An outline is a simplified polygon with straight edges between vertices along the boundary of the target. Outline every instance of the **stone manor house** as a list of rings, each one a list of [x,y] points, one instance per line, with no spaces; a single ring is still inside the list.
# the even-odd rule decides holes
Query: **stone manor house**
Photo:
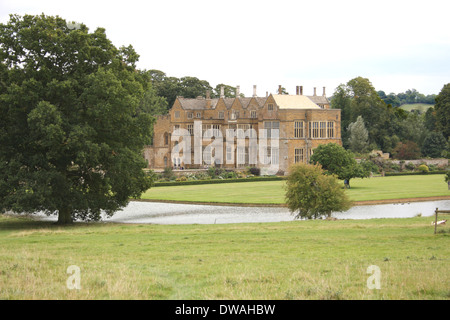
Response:
[[[259,139],[266,138],[263,155],[282,172],[287,172],[289,166],[295,163],[308,162],[313,151],[318,145],[333,142],[341,145],[341,111],[337,109],[330,109],[330,104],[325,95],[325,86],[322,95],[316,95],[316,87],[312,96],[303,95],[303,86],[297,86],[295,95],[281,94],[281,85],[278,94],[268,94],[264,97],[257,97],[255,85],[252,97],[240,97],[239,86],[236,87],[236,98],[225,98],[222,90],[219,98],[211,99],[208,91],[205,98],[188,99],[178,96],[168,114],[159,116],[154,126],[153,145],[144,147],[144,156],[148,163],[148,167],[156,170],[171,167],[183,169],[200,169],[214,166],[228,169],[243,168],[253,166],[263,168],[268,162],[254,162],[255,155],[260,155],[249,141],[259,134]],[[175,148],[184,139],[190,139],[191,149],[184,150]],[[213,139],[218,139],[221,150],[208,148]],[[194,134],[199,132],[202,139],[199,144],[194,142]],[[278,129],[278,138],[275,144],[272,140],[274,129]],[[184,129],[186,134],[173,136],[177,129]],[[238,137],[245,142],[231,144],[226,142],[236,141]],[[226,135],[230,132],[235,132],[234,138],[230,140]],[[221,153],[221,161],[217,161],[217,153]],[[194,154],[196,150],[201,151],[199,155]],[[265,132],[263,138],[260,133]]]

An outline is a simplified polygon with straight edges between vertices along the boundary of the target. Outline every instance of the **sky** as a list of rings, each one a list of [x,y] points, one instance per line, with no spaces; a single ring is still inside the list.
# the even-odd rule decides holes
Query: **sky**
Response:
[[[358,76],[368,78],[376,90],[399,93],[413,88],[424,94],[438,94],[444,85],[450,82],[450,20],[448,16],[450,5],[448,0],[407,1],[399,0],[358,1],[350,0],[278,0],[274,1],[258,0],[189,0],[108,1],[80,0],[0,0],[0,23],[7,23],[10,14],[41,14],[59,16],[67,20],[85,24],[92,32],[99,27],[105,28],[107,36],[116,47],[132,45],[140,56],[138,68],[144,70],[156,69],[174,77],[192,76],[209,82],[213,87],[221,83],[233,86],[239,85],[241,92],[250,97],[256,84],[258,97],[275,92],[281,84],[289,94],[295,94],[295,86],[303,86],[304,94],[311,95],[316,86],[318,94],[322,94],[325,86],[327,96],[331,96],[337,87]]]

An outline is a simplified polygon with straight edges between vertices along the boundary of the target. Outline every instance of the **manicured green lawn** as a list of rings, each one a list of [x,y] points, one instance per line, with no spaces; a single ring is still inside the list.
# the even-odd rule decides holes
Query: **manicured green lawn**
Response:
[[[262,182],[250,182],[215,184],[160,187],[153,188],[149,190],[142,195],[142,199],[155,200],[168,200],[200,202],[235,203],[268,204],[280,204],[284,203],[284,181],[266,181]],[[444,175],[412,175],[410,176],[381,177],[366,179],[355,179],[351,180],[351,188],[346,191],[351,199],[355,201],[380,200],[392,199],[426,197],[441,196],[450,196],[450,193],[444,180]]]
[[[108,223],[77,224],[62,228],[50,223],[0,215],[0,299],[271,299],[275,300],[296,299],[450,299],[450,276],[448,267],[450,251],[448,226],[439,227],[440,232],[435,235],[429,218],[350,220],[331,221],[321,220],[271,223],[209,225],[128,225]],[[71,274],[67,274],[67,268],[73,265],[80,267],[80,290],[69,290],[66,284]],[[380,289],[368,289],[367,280],[373,275],[366,271],[373,265],[380,269]]]

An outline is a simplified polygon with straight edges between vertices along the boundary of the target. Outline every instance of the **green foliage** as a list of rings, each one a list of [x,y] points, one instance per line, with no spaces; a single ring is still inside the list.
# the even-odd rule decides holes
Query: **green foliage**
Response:
[[[143,146],[150,142],[153,118],[149,113],[152,102],[146,101],[146,94],[152,94],[151,86],[134,67],[139,55],[130,46],[117,49],[107,38],[104,29],[99,28],[91,34],[85,24],[75,29],[69,27],[63,18],[47,16],[12,15],[9,22],[0,26],[0,152],[0,209],[32,213],[38,211],[58,215],[60,223],[69,223],[75,220],[99,220],[101,210],[110,215],[128,203],[130,197],[137,197],[151,186],[151,177],[142,170],[146,165],[141,153]]]
[[[251,174],[255,176],[260,176],[261,172],[260,168],[255,167],[251,167],[246,170],[250,173],[248,174]]]
[[[343,211],[347,210],[351,207],[351,203],[342,187],[338,182],[335,176],[331,175],[325,175],[320,165],[299,164],[291,166],[286,184],[286,193],[285,197],[287,205],[290,211],[296,214],[295,218],[315,219],[324,216],[330,216],[333,211]]]
[[[441,132],[437,132],[433,131],[428,134],[423,143],[422,149],[422,153],[426,156],[433,158],[437,158],[441,157],[443,152],[446,148],[447,146],[447,142]]]
[[[369,176],[370,172],[366,171],[363,166],[357,163],[352,152],[344,149],[341,145],[333,143],[319,145],[315,150],[311,158],[311,164],[320,164],[327,174],[335,174],[340,180],[349,180],[358,177],[364,178]]]
[[[361,152],[350,144],[350,124],[355,123],[359,115],[363,117],[365,126],[368,132],[368,139],[369,149],[380,149],[391,154],[399,142],[405,143],[410,140],[421,147],[430,131],[442,132],[446,139],[449,135],[449,131],[445,129],[450,127],[448,120],[449,109],[446,105],[449,100],[445,98],[450,90],[444,86],[440,96],[433,95],[425,96],[419,93],[415,89],[409,90],[402,94],[396,95],[392,93],[388,95],[382,91],[376,92],[369,80],[361,77],[357,77],[337,87],[331,101],[331,107],[341,109],[341,134],[343,146],[357,152]],[[436,105],[440,101],[438,106],[428,108],[427,112],[410,112],[399,107],[403,103],[412,103],[417,106],[419,102],[432,106],[435,102],[436,96]],[[358,140],[361,136],[354,136]]]
[[[450,136],[450,82],[444,86],[439,94],[436,98],[435,110],[436,114],[436,120],[438,128],[442,131],[444,137],[448,139]]]
[[[178,96],[181,96],[185,98],[190,98],[205,97],[208,90],[211,98],[217,98],[220,96],[221,86],[224,86],[224,93],[225,97],[235,97],[236,88],[228,85],[219,84],[214,88],[205,80],[201,80],[195,77],[188,76],[180,78],[172,77],[167,76],[165,73],[159,70],[152,69],[143,72],[150,80],[158,96],[163,97],[167,103],[167,109],[160,114],[165,114],[172,106]]]
[[[429,95],[425,96],[426,95],[420,93],[415,89],[409,89],[404,92],[399,94],[391,93],[388,95],[383,91],[378,91],[380,98],[383,99],[386,104],[391,104],[394,108],[405,104],[415,104],[420,103],[425,104],[429,104],[433,105],[435,102],[436,95],[434,94]]]
[[[343,143],[344,147],[349,147],[349,137],[350,133],[348,129],[351,122],[356,122],[358,116],[363,116],[368,134],[369,144],[375,144],[381,147],[384,147],[383,137],[391,135],[390,126],[389,124],[393,116],[393,112],[392,108],[388,108],[384,102],[377,93],[369,80],[361,77],[357,77],[347,82],[347,85],[340,85],[337,89],[331,102],[332,108],[337,108],[342,110],[341,116],[342,120],[341,126]]]
[[[348,130],[350,134],[349,139],[349,145],[350,149],[354,152],[363,153],[367,151],[369,143],[368,138],[368,132],[365,126],[363,116],[358,116],[356,121],[349,125]]]
[[[411,141],[406,141],[406,143],[399,142],[392,152],[392,156],[396,159],[403,160],[412,160],[417,159],[421,156],[420,150],[418,146],[415,142]]]
[[[417,169],[418,169],[419,172],[424,173],[428,173],[429,171],[429,169],[427,165],[423,164],[421,165],[419,165]]]

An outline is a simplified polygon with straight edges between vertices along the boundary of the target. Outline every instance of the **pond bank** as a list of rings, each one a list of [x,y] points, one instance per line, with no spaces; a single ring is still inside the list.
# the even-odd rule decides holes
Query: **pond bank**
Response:
[[[181,204],[202,205],[217,206],[226,206],[249,207],[287,207],[286,204],[269,203],[265,204],[263,203],[240,203],[218,202],[209,202],[187,201],[168,200],[138,199],[134,199],[131,201],[144,202],[162,203]],[[420,202],[435,201],[444,200],[450,200],[450,196],[437,196],[435,197],[428,197],[410,198],[392,199],[378,200],[356,201],[352,202],[354,206],[374,205],[387,204],[394,204],[401,203]]]

